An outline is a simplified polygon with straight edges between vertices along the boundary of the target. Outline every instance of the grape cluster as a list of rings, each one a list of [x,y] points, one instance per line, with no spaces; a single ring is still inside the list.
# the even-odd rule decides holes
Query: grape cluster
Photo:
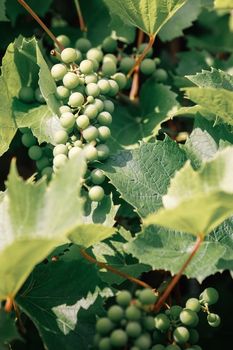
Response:
[[[218,315],[209,312],[209,306],[215,303],[218,299],[218,292],[213,288],[207,288],[200,296],[199,300],[195,298],[188,299],[184,308],[177,305],[172,306],[168,309],[158,313],[154,312],[154,305],[158,299],[158,295],[155,294],[152,289],[144,289],[136,292],[135,297],[128,291],[121,291],[117,294],[115,299],[116,303],[107,309],[107,315],[98,319],[96,323],[96,333],[93,348],[100,350],[122,349],[137,350],[179,350],[183,349],[192,350],[201,350],[202,348],[197,344],[199,339],[199,333],[195,328],[199,321],[198,313],[202,311],[207,313],[207,320],[210,326],[217,327],[220,323],[220,319]]]

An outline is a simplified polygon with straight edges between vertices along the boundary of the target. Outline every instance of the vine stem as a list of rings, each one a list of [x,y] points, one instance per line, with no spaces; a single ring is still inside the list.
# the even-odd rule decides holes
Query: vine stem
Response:
[[[132,84],[129,96],[129,98],[132,102],[133,101],[135,100],[138,94],[139,86],[139,64],[135,69],[134,73],[133,78]],[[142,44],[144,37],[144,32],[140,30],[139,29],[137,44],[137,48]]]
[[[39,17],[32,9],[24,0],[17,0],[21,6],[23,6],[25,9],[37,22],[49,36],[52,40],[52,41],[56,43],[57,46],[60,50],[61,52],[64,48],[64,46],[59,42],[55,36],[45,24]]]
[[[83,32],[87,32],[87,27],[84,20],[81,9],[79,2],[79,0],[74,0],[74,1],[77,11],[80,27],[80,30]]]
[[[136,68],[140,66],[141,63],[146,56],[148,52],[149,52],[153,45],[155,41],[155,35],[151,35],[150,34],[149,39],[148,45],[147,45],[142,53],[138,58],[135,63],[133,67],[130,71],[127,76],[128,78],[132,75]]]
[[[100,268],[104,268],[109,271],[124,278],[129,280],[134,283],[144,288],[151,288],[152,290],[152,287],[146,283],[123,272],[116,269],[111,266],[97,260],[91,256],[83,249],[81,249],[80,252],[83,257],[90,262],[95,264],[99,266]]]
[[[26,332],[26,330],[23,324],[21,317],[20,311],[18,306],[13,299],[13,305],[16,315],[18,322],[19,328],[21,332],[21,333],[25,334]]]
[[[198,235],[197,239],[191,253],[188,258],[183,265],[179,271],[178,274],[176,274],[167,287],[164,292],[159,299],[155,306],[155,310],[157,311],[161,310],[160,309],[164,304],[170,294],[179,281],[185,270],[197,252],[200,247],[202,243],[204,238],[202,234]]]

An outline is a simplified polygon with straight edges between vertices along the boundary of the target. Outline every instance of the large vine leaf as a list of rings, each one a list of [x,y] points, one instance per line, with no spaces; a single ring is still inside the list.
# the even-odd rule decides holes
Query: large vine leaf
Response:
[[[13,317],[8,313],[7,313],[2,309],[0,309],[0,349],[2,349],[2,346],[6,345],[14,340],[19,339],[21,338],[17,330],[15,321]]]
[[[0,21],[5,22],[5,21],[9,21],[9,20],[6,16],[6,8],[5,1],[2,1],[0,4]]]
[[[160,208],[162,204],[162,197],[166,192],[171,178],[174,176],[175,172],[183,166],[186,159],[185,153],[181,150],[177,144],[166,137],[165,141],[158,141],[154,143],[150,143],[146,144],[142,143],[139,148],[131,151],[125,150],[120,152],[109,159],[106,163],[101,166],[112,183],[120,193],[122,197],[134,207],[142,217],[146,216]]]
[[[219,151],[213,159],[205,163],[198,171],[194,171],[189,161],[185,165],[176,175],[172,180],[167,194],[163,198],[163,202],[164,208],[157,213],[149,215],[145,220],[145,225],[156,224],[167,228],[189,233],[196,235],[206,235],[219,225],[226,219],[233,214],[233,184],[232,180],[233,166],[233,147],[228,147]]]
[[[233,5],[232,0],[215,0],[214,3],[215,8],[218,9],[233,9]]]
[[[119,15],[124,21],[139,28],[143,31],[149,35],[156,35],[163,26],[186,2],[186,0],[121,0],[104,0],[106,4],[109,8],[111,13]]]
[[[1,281],[0,290],[0,300],[4,299],[8,297],[14,297],[36,264],[45,258],[54,247],[64,242],[68,234],[72,232],[80,223],[82,216],[82,210],[83,202],[79,195],[81,178],[85,169],[85,163],[80,155],[79,159],[74,159],[67,162],[66,166],[57,173],[53,178],[47,188],[45,178],[37,183],[33,183],[32,178],[25,182],[18,176],[16,169],[15,164],[12,165],[10,174],[7,183],[7,192],[1,195],[0,210],[0,277]]]

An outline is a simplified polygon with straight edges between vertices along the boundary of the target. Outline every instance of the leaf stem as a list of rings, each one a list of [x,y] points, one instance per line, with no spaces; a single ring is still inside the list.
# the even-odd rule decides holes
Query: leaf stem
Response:
[[[167,287],[164,292],[159,299],[155,306],[155,310],[157,311],[161,310],[160,309],[164,304],[170,294],[174,288],[177,284],[181,277],[183,273],[193,258],[195,254],[196,254],[202,243],[204,238],[202,234],[200,234],[197,238],[197,239],[191,253],[188,258],[183,265],[179,271],[178,274],[176,274]]]
[[[134,283],[144,288],[151,288],[152,290],[152,287],[146,283],[123,272],[116,269],[111,266],[110,266],[103,262],[101,262],[97,260],[88,254],[85,250],[86,249],[81,249],[80,252],[83,257],[90,262],[95,264],[99,266],[100,268],[104,268],[109,271],[117,275],[129,280]]]
[[[13,305],[14,302],[12,297],[8,296],[6,300],[6,302],[4,308],[7,313],[10,313],[12,311]]]
[[[155,41],[155,35],[151,35],[150,34],[149,39],[148,45],[147,45],[142,53],[137,59],[133,67],[130,71],[127,76],[128,78],[132,75],[136,68],[140,66],[140,64],[146,56],[148,52],[149,52],[153,45]]]
[[[135,100],[138,94],[139,86],[139,65],[135,68],[134,72],[132,84],[129,96],[130,100],[133,101]],[[137,48],[139,48],[139,47],[143,41],[144,36],[144,32],[140,30],[139,29],[137,43]]]
[[[49,36],[52,40],[52,41],[56,43],[57,46],[60,50],[61,52],[64,48],[64,46],[59,42],[55,36],[45,24],[39,17],[32,9],[24,0],[17,0],[21,6],[23,6],[25,9],[37,22]]]
[[[87,32],[87,27],[84,20],[81,9],[79,2],[79,0],[74,0],[74,1],[77,11],[80,27],[80,30],[83,32]]]
[[[21,333],[25,334],[26,333],[26,329],[25,328],[22,321],[20,311],[18,306],[17,305],[13,299],[13,305],[16,315]]]

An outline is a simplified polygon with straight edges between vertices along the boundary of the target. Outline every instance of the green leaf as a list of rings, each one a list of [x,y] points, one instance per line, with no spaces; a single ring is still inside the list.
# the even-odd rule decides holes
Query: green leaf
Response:
[[[231,178],[233,170],[233,147],[229,147],[219,151],[213,159],[205,163],[198,171],[194,171],[189,162],[180,170],[172,180],[166,196],[163,197],[163,202],[164,208],[157,213],[149,215],[145,220],[146,225],[156,224],[171,229],[173,229],[197,235],[206,235],[219,225],[226,219],[233,214],[233,183]]]
[[[21,338],[17,330],[14,318],[8,313],[7,313],[2,309],[0,309],[0,346],[4,344],[7,344],[14,340],[19,339]]]
[[[204,70],[203,69],[201,73],[197,73],[196,75],[187,75],[186,78],[193,82],[196,85],[203,88],[208,88],[225,89],[231,91],[233,91],[233,76],[221,70],[218,70],[214,68],[211,68],[211,71]]]
[[[184,152],[179,147],[176,143],[167,138],[163,141],[158,141],[154,143],[150,143],[146,144],[142,143],[139,148],[131,151],[122,151],[112,157],[104,164],[101,167],[112,183],[120,193],[123,198],[135,208],[139,214],[143,217],[159,209],[162,204],[162,196],[166,193],[170,180],[174,175],[176,171],[182,167],[186,159]]]
[[[205,51],[192,50],[188,51],[182,52],[177,53],[177,57],[179,58],[179,62],[177,67],[176,69],[176,73],[182,77],[189,74],[196,74],[196,72],[200,71],[203,69],[208,69],[209,67],[208,63],[208,59],[212,60],[212,57]]]
[[[214,3],[215,8],[218,9],[233,9],[233,5],[232,0],[215,0]]]
[[[6,22],[10,20],[6,17],[6,6],[5,1],[2,1],[0,4],[0,21],[2,22]]]
[[[160,0],[104,0],[106,4],[109,8],[111,13],[115,14],[121,17],[123,21],[135,26],[139,28],[143,31],[149,35],[156,35],[166,22],[185,4],[186,0],[166,0],[168,1]]]
[[[7,192],[1,197],[0,208],[0,278],[2,282],[0,286],[0,300],[5,299],[8,297],[14,298],[16,294],[36,264],[43,260],[55,246],[63,243],[68,235],[80,224],[82,216],[82,210],[83,202],[79,195],[81,178],[86,167],[81,155],[78,159],[74,159],[67,162],[66,167],[62,168],[56,176],[55,174],[47,188],[45,178],[35,184],[31,178],[25,182],[18,176],[16,169],[15,164],[12,165],[10,174],[7,183]]]
[[[134,26],[125,24],[121,19],[120,17],[116,15],[112,15],[111,17],[112,17],[110,24],[110,29],[111,27],[113,34],[111,35],[117,39],[123,42],[130,44],[134,42],[135,41],[136,33],[136,29]]]

